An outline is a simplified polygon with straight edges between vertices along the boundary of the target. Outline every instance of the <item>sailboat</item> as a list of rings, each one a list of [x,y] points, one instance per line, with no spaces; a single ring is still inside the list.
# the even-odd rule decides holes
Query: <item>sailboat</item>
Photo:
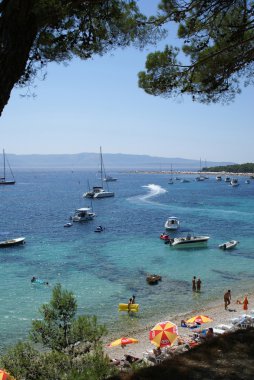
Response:
[[[199,175],[200,176],[196,177],[196,181],[204,181],[206,178],[203,176],[201,176],[202,168],[201,161],[201,157],[200,160],[200,168]]]
[[[95,199],[99,198],[112,197],[115,195],[114,192],[109,191],[107,182],[106,181],[107,189],[106,191],[103,187],[103,180],[105,176],[105,170],[103,161],[102,150],[100,146],[100,175],[101,185],[99,186],[93,186],[92,189],[84,193],[83,196],[85,198],[91,198]]]
[[[171,166],[171,176],[169,180],[168,184],[174,184],[172,173],[172,163]]]
[[[15,183],[15,181],[13,173],[10,166],[8,162],[8,159],[7,162],[13,179],[11,180],[7,180],[6,177],[6,161],[5,152],[3,148],[3,177],[0,177],[0,185],[14,185]]]

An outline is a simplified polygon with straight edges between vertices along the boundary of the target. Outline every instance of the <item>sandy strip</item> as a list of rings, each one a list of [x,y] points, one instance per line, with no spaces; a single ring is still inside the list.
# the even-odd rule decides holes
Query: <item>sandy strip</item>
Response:
[[[253,314],[254,312],[254,294],[248,294],[249,306],[247,313],[243,309],[243,305],[237,304],[235,300],[239,299],[243,301],[244,295],[237,297],[232,297],[231,303],[228,308],[228,310],[225,310],[223,301],[214,306],[208,306],[200,310],[193,310],[193,312],[188,314],[174,317],[169,320],[174,323],[178,326],[179,336],[191,339],[195,330],[180,327],[182,319],[186,320],[196,315],[200,314],[208,316],[213,319],[213,322],[202,325],[202,328],[210,327],[214,327],[220,324],[224,324],[231,325],[231,318],[236,318],[244,314]],[[139,358],[143,358],[143,353],[154,348],[154,347],[149,340],[149,331],[155,325],[148,325],[138,331],[128,331],[120,332],[124,335],[112,336],[107,336],[105,340],[105,352],[111,359],[123,359],[124,354],[129,354]],[[123,348],[121,346],[113,347],[108,347],[107,343],[119,338],[123,336],[139,339],[139,343],[135,344],[130,344]],[[167,314],[163,320],[168,320]],[[250,313],[252,309],[253,313]]]

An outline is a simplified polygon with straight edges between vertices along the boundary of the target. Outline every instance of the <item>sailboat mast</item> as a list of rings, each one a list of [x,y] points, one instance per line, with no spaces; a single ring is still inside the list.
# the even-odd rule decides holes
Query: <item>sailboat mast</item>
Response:
[[[100,146],[100,165],[101,179],[101,185],[103,188],[103,169],[102,154],[102,150]]]
[[[4,170],[4,174],[3,179],[5,180],[6,173],[5,160],[5,152],[3,148],[3,158]]]

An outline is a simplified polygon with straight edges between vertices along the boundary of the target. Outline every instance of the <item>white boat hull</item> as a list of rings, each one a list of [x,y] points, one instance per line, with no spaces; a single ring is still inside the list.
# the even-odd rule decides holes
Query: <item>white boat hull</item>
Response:
[[[177,230],[180,226],[180,221],[175,217],[171,217],[166,220],[168,221],[166,221],[164,226],[166,230]]]
[[[100,191],[102,192],[96,193],[94,194],[93,198],[99,198],[112,197],[114,196],[114,192]]]
[[[20,245],[25,243],[25,237],[19,237],[21,238],[9,239],[11,240],[1,241],[0,244],[0,248],[10,247],[11,246]]]
[[[228,242],[226,242],[222,244],[219,245],[219,249],[220,248],[224,250],[227,250],[235,248],[236,246],[239,242],[234,240]]]
[[[205,246],[207,243],[209,239],[209,237],[207,236],[198,236],[194,237],[188,237],[176,238],[172,239],[171,246],[178,248],[184,248]]]

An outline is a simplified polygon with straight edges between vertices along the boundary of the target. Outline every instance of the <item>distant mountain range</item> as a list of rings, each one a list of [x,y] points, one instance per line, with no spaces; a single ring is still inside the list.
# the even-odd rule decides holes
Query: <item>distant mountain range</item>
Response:
[[[7,157],[12,169],[18,168],[23,169],[99,169],[99,153],[80,153],[78,154],[54,154],[44,155],[38,154],[24,155],[8,154]],[[107,170],[115,170],[120,169],[129,170],[170,170],[172,164],[173,170],[197,170],[200,168],[200,160],[196,160],[180,158],[155,157],[147,155],[117,154],[105,153],[103,156],[104,164]],[[208,166],[221,166],[235,164],[231,162],[218,162],[208,161],[201,163],[201,167]],[[0,165],[2,165],[1,160]]]

